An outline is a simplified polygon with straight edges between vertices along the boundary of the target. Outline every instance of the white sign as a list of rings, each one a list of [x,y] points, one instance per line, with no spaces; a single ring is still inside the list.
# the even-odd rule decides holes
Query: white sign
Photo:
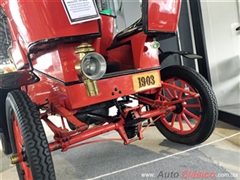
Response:
[[[62,3],[63,5],[69,20],[71,24],[81,23],[83,22],[95,20],[100,18],[100,17],[96,3],[94,0],[62,0]]]

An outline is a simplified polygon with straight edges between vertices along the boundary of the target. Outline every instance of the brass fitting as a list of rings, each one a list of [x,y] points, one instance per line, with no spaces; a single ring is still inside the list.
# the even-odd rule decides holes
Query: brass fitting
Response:
[[[98,86],[97,85],[96,81],[90,80],[91,79],[86,79],[85,81],[84,79],[84,84],[87,91],[88,96],[95,96],[99,94]]]
[[[85,42],[81,44],[76,48],[75,52],[76,54],[83,53],[94,52],[95,50],[92,46],[92,45]]]
[[[10,158],[10,163],[12,164],[16,164],[20,162],[18,154],[13,154]]]
[[[75,69],[78,75],[79,75],[83,74],[81,72],[81,61],[87,53],[92,52],[96,51],[95,50],[92,46],[92,45],[85,42],[81,44],[76,48],[75,53],[75,54],[79,54],[79,59],[76,63],[75,65]]]

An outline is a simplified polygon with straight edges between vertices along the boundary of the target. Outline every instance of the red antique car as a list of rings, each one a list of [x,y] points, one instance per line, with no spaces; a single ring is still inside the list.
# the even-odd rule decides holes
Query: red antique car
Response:
[[[38,0],[34,1],[18,0],[1,0],[1,8],[2,22],[0,31],[2,39],[11,37],[11,47],[2,46],[2,50],[15,65],[18,71],[0,74],[0,107],[1,105],[0,116],[1,137],[4,154],[11,154],[11,163],[16,164],[17,171],[20,179],[55,179],[55,172],[51,152],[60,149],[64,152],[71,148],[99,141],[85,141],[91,138],[110,131],[117,131],[126,146],[134,141],[143,139],[143,131],[152,124],[168,139],[175,142],[191,145],[201,143],[209,137],[214,129],[218,114],[217,103],[212,89],[208,83],[201,75],[191,68],[183,66],[171,66],[161,69],[161,64],[168,55],[176,54],[190,58],[200,58],[200,56],[185,52],[163,52],[158,41],[174,36],[177,29],[181,0],[163,0],[159,1],[147,0],[142,2],[142,17],[137,21],[114,37],[114,16],[99,13],[95,1],[91,0]],[[48,142],[42,123],[44,121],[54,134],[54,142]],[[61,128],[57,126],[55,121],[50,120],[48,116],[57,116],[62,124]],[[109,109],[114,106],[118,109],[115,116],[109,116]],[[130,107],[129,103],[135,99],[139,104]],[[149,123],[146,127],[142,127],[142,122],[148,119]],[[7,29],[4,22],[8,22]]]

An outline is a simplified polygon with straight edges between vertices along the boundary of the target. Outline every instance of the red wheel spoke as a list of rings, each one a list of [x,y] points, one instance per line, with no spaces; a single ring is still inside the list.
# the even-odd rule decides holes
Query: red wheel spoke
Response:
[[[182,119],[180,114],[178,114],[178,118],[180,130],[183,131],[183,126]]]
[[[166,118],[161,119],[166,122],[164,123],[167,124],[168,124],[168,122]]]
[[[191,130],[192,129],[194,128],[192,126],[185,114],[182,114],[182,116],[185,121]]]
[[[182,99],[183,92],[182,90],[179,94],[179,99]],[[185,86],[184,85],[186,84],[182,83],[181,82],[181,87],[183,90]]]
[[[175,89],[173,89],[173,93],[175,98],[178,98],[177,94],[177,90]],[[172,84],[173,85],[175,86],[175,81],[173,79]]]
[[[184,107],[195,108],[200,108],[200,105],[198,104],[185,104]]]
[[[169,127],[169,128],[172,132],[176,132],[180,130],[174,127],[175,126],[170,126],[170,125],[167,119],[166,118],[162,118],[161,120],[165,126]],[[175,123],[175,118],[174,121]]]
[[[176,118],[176,116],[178,115],[174,114],[173,115],[171,121],[171,126],[172,128],[175,122]]]
[[[174,98],[172,94],[168,88],[165,88],[165,89],[167,93],[170,97],[170,99],[173,99]]]
[[[200,117],[197,116],[192,113],[186,109],[184,108],[183,110],[184,112],[198,121],[200,121]]]
[[[170,99],[165,96],[161,94],[159,94],[159,97],[164,99],[168,101],[170,101]]]

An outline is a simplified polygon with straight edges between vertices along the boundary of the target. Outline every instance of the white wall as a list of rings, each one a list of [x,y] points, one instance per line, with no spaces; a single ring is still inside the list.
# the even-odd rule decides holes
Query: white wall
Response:
[[[132,24],[136,21],[141,17],[141,4],[139,0],[122,0],[122,8],[120,12],[118,9],[120,5],[119,4],[117,10],[116,8],[117,22],[118,26],[117,27],[117,32],[119,32],[121,31]],[[115,8],[117,7],[116,5]]]
[[[240,33],[235,30],[240,24],[239,17],[240,15],[238,6],[239,0],[202,0],[201,5],[203,17],[203,21],[206,39],[208,57],[213,88],[216,94],[219,105],[220,106],[235,104],[240,103]]]
[[[136,21],[141,17],[141,0],[103,0],[101,1],[105,4],[105,8],[108,8],[112,10],[113,15],[116,15],[115,24],[115,34],[116,34],[123,30],[127,27],[134,23]]]

